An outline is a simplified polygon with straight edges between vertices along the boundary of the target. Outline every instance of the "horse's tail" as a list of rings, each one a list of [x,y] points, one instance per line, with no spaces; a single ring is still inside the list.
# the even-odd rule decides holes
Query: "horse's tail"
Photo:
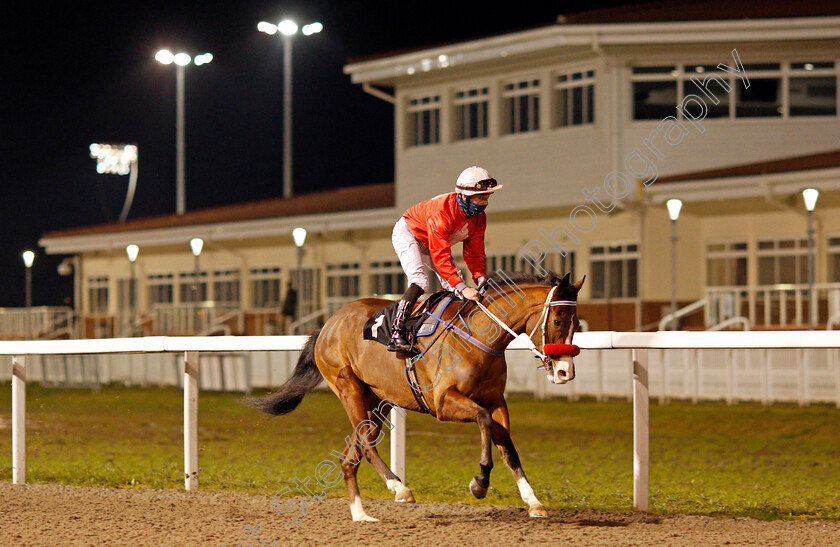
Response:
[[[304,346],[293,374],[280,388],[277,392],[263,397],[246,399],[245,403],[267,413],[274,415],[286,414],[294,410],[300,403],[306,394],[320,384],[323,379],[321,372],[317,368],[314,358],[314,347],[321,329],[311,334]]]

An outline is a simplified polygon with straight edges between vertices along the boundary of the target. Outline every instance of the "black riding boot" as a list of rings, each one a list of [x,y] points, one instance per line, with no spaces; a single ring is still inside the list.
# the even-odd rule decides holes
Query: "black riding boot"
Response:
[[[405,321],[410,315],[418,298],[425,292],[417,285],[412,283],[409,287],[398,305],[391,331],[391,337],[387,346],[388,351],[408,353],[412,350],[412,344],[407,340],[404,325]]]

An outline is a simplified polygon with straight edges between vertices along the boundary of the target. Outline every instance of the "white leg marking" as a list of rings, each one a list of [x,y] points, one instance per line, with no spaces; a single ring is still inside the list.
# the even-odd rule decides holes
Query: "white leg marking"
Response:
[[[373,522],[378,522],[378,519],[368,516],[365,512],[362,506],[362,502],[361,497],[357,495],[354,500],[354,502],[350,504],[351,515],[354,522],[362,521]]]
[[[530,506],[528,507],[532,507],[536,505],[542,505],[537,498],[531,486],[526,478],[521,478],[516,481],[519,489],[522,500]]]
[[[386,486],[391,492],[395,494],[395,502],[413,502],[414,500],[413,496],[410,490],[400,481],[394,479],[386,480]]]

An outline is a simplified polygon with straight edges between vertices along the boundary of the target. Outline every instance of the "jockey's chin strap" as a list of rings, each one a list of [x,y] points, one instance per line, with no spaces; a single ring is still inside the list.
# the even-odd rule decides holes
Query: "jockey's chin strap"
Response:
[[[544,353],[537,349],[533,341],[533,337],[536,332],[537,328],[541,328],[543,349],[545,348],[546,342],[546,328],[549,317],[548,312],[550,307],[559,305],[574,306],[578,304],[574,301],[568,300],[552,302],[551,300],[558,286],[553,286],[549,292],[543,305],[540,317],[528,337],[529,350],[534,353],[534,357],[539,359],[546,368],[551,366],[551,359]],[[478,307],[501,327],[515,338],[519,336],[507,324],[492,313],[489,309],[479,302],[476,303]]]

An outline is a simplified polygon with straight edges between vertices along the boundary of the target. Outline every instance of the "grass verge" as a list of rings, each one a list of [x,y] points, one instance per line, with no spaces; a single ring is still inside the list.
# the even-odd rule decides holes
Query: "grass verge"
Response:
[[[678,402],[662,406],[651,404],[651,511],[768,519],[840,520],[840,410],[826,406],[694,405]],[[31,384],[27,390],[27,478],[29,482],[132,488],[183,488],[182,392],[172,389],[128,389],[114,386],[97,391],[42,388]],[[548,508],[589,508],[608,511],[632,511],[632,406],[624,401],[535,400],[527,396],[509,397],[514,443],[536,493]],[[330,393],[312,392],[293,414],[274,418],[241,404],[241,394],[203,392],[200,397],[199,430],[201,489],[232,490],[269,495],[314,473],[317,464],[342,448],[350,427],[339,401]],[[470,478],[478,472],[479,432],[475,424],[443,424],[427,416],[408,414],[408,482],[418,501],[429,500],[489,505],[522,505],[510,474],[495,451],[490,491],[484,500],[474,500],[467,491]],[[10,386],[0,385],[0,480],[11,481]],[[391,497],[378,476],[365,461],[358,475],[364,497]],[[345,496],[343,482],[326,492],[331,496]],[[386,437],[379,450],[387,462],[389,453]]]

